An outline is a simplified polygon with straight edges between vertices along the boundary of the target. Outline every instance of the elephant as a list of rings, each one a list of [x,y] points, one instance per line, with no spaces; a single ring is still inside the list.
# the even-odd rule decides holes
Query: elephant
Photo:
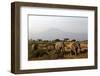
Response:
[[[48,45],[47,48],[48,51],[52,51],[56,49],[55,48],[53,44],[52,45]]]
[[[63,58],[64,56],[64,42],[56,42],[55,45],[56,54],[58,55],[58,58]]]
[[[72,41],[74,42],[70,42],[69,44],[65,44],[65,51],[69,52],[68,51],[71,53],[71,55],[75,54],[73,55],[78,55],[80,52],[81,48],[80,47],[80,43],[76,41]],[[69,51],[69,49],[70,49],[70,50]]]
[[[80,43],[78,42],[74,42],[71,44],[71,48],[72,52],[74,52],[76,56],[80,53],[81,48],[80,47]]]

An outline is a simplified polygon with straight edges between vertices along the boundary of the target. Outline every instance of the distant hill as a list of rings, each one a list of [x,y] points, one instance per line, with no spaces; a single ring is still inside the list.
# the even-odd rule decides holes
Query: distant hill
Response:
[[[88,39],[88,35],[83,33],[77,33],[65,32],[61,30],[52,28],[53,29],[49,29],[40,33],[32,35],[32,33],[29,38],[31,38],[35,40],[37,39],[48,40],[60,39],[63,40],[65,38],[73,39],[80,40],[87,40]]]

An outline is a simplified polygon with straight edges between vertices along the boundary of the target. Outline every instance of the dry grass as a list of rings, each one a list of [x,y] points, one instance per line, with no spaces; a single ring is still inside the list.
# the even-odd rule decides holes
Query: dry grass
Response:
[[[56,41],[46,41],[48,42],[44,41],[29,41],[28,46],[28,60],[49,60],[62,59],[78,59],[82,58],[80,59],[84,58],[88,58],[88,45],[87,40],[85,41],[81,41],[79,42],[80,44],[81,49],[79,54],[77,55],[76,56],[73,52],[69,51],[62,53],[63,52],[56,53],[55,49],[50,51],[45,49],[45,51],[43,48],[34,50],[33,51],[31,47],[33,43],[36,44],[41,44],[45,45],[46,48],[46,45],[50,45],[55,44]],[[72,43],[70,42],[64,42],[67,44]]]

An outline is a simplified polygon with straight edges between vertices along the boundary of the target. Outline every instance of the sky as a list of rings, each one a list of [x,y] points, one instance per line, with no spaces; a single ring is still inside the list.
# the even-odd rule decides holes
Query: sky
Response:
[[[40,15],[29,15],[29,19],[28,17],[29,21],[28,23],[29,29],[28,28],[29,32],[29,38],[31,35],[38,34],[47,30],[52,29],[58,29],[67,33],[67,32],[74,33],[80,33],[87,34],[88,32],[88,17],[76,17],[72,16],[74,17],[70,16],[52,16],[48,15],[50,16]]]

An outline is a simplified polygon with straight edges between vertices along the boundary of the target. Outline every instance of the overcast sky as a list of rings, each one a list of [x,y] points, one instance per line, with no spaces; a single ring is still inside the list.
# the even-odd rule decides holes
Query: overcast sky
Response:
[[[71,17],[65,16],[67,17],[61,16],[44,16],[40,15],[42,16],[38,15],[32,15],[30,16],[29,17],[29,37],[32,33],[33,36],[33,34],[37,34],[45,31],[51,29],[56,29],[54,28],[61,30],[65,32],[78,33],[83,33],[87,34],[88,32],[88,18],[86,17]]]

